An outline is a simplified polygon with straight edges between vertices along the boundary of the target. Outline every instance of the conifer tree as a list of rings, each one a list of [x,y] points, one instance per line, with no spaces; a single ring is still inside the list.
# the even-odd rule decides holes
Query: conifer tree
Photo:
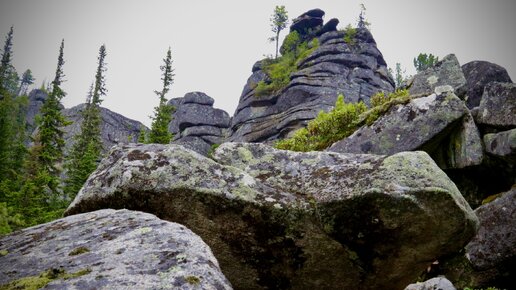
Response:
[[[151,125],[151,130],[148,137],[148,142],[150,143],[169,144],[173,136],[168,129],[168,125],[172,119],[172,115],[174,108],[168,105],[165,96],[168,92],[174,76],[172,67],[171,50],[169,46],[166,57],[164,60],[164,65],[160,66],[162,73],[163,88],[159,91],[155,91],[155,93],[159,98],[159,105],[155,107],[154,116],[152,117],[153,121]]]
[[[101,133],[101,124],[100,105],[102,101],[101,97],[105,96],[107,92],[105,86],[105,82],[106,62],[105,64],[106,50],[105,45],[102,45],[99,50],[98,63],[94,83],[88,95],[86,106],[83,112],[83,121],[81,125],[81,133],[76,136],[75,142],[69,155],[67,166],[67,173],[68,177],[66,182],[65,191],[72,199],[75,196],[89,176],[97,168],[97,162],[101,155],[102,148]]]
[[[278,56],[279,46],[279,36],[281,31],[285,28],[286,28],[288,21],[288,15],[285,6],[276,6],[270,20],[271,22],[271,29],[274,34],[275,32],[275,35],[269,39],[271,42],[275,42],[276,44],[276,51],[275,58],[279,57]]]
[[[143,126],[143,124],[140,128],[140,130],[137,142],[140,143],[146,143],[146,132]]]
[[[63,151],[65,143],[63,138],[64,132],[62,128],[70,123],[66,121],[61,111],[61,100],[66,94],[61,87],[64,76],[63,70],[64,60],[64,40],[62,40],[59,52],[57,67],[54,80],[52,82],[52,89],[47,100],[43,105],[41,111],[41,122],[37,134],[37,138],[34,143],[40,147],[37,159],[40,168],[49,178],[47,185],[52,193],[57,196],[59,193],[59,179],[61,172],[59,165],[63,159]]]

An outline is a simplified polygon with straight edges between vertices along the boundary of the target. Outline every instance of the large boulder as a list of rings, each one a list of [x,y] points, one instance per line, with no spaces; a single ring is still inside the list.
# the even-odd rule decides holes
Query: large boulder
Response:
[[[482,127],[493,128],[501,130],[516,128],[516,84],[512,83],[506,83],[492,82],[485,87],[475,120]]]
[[[292,20],[292,24],[290,27],[290,31],[296,31],[301,35],[309,33],[316,30],[321,29],[323,22],[323,18],[325,14],[324,10],[318,9],[313,9],[304,13],[298,17]]]
[[[409,90],[411,95],[428,95],[433,93],[436,88],[444,86],[451,86],[455,94],[461,98],[463,98],[466,92],[466,81],[460,65],[455,55],[451,53],[433,66],[415,75],[409,85]]]
[[[174,106],[173,120],[169,123],[169,131],[174,134],[173,143],[183,145],[201,154],[205,155],[209,152],[212,145],[221,143],[225,140],[226,133],[230,123],[230,117],[224,110],[213,108],[214,99],[201,92],[191,92],[186,94],[183,98],[174,98],[169,101],[169,105]]]
[[[475,213],[478,217],[480,221],[480,227],[478,233],[466,246],[463,254],[445,261],[442,265],[441,273],[445,274],[457,287],[470,287],[481,288],[491,286],[499,287],[501,289],[511,289],[514,285],[514,278],[516,274],[516,249],[514,246],[516,243],[516,225],[514,222],[516,219],[516,186],[507,192],[503,193],[495,200],[476,209]]]
[[[451,92],[441,92],[436,87],[436,92],[424,97],[414,98],[407,103],[393,106],[372,124],[362,126],[350,136],[333,144],[327,151],[353,153],[385,154],[389,155],[404,151],[423,150],[429,153],[442,168],[462,168],[481,164],[483,157],[482,144],[479,133],[468,110],[462,101]]]
[[[153,213],[164,219],[181,223],[200,235],[212,249],[220,263],[222,271],[237,289],[401,289],[416,279],[420,272],[438,257],[455,252],[463,247],[476,231],[477,219],[455,186],[425,152],[406,152],[388,156],[341,154],[326,152],[301,153],[277,150],[263,144],[224,143],[213,154],[213,160],[176,145],[130,145],[114,148],[90,177],[66,212],[68,215],[107,207],[136,209]]]
[[[467,81],[466,106],[470,109],[477,107],[480,103],[485,86],[491,82],[507,82],[511,83],[512,81],[505,68],[502,67],[496,64],[485,61],[473,61],[463,65],[462,70]]]
[[[269,95],[256,95],[255,89],[260,81],[266,82],[270,81],[266,73],[262,69],[262,62],[253,65],[253,73],[249,78],[242,92],[238,105],[231,123],[231,133],[228,141],[251,142],[267,142],[283,138],[298,129],[305,126],[309,120],[314,119],[321,110],[326,111],[332,109],[339,94],[344,94],[346,102],[355,102],[362,101],[369,103],[370,96],[379,91],[390,92],[394,90],[394,80],[388,75],[387,65],[370,32],[365,28],[357,29],[353,44],[344,42],[345,31],[332,31],[337,20],[331,20],[324,30],[329,30],[318,37],[319,47],[297,64],[297,71],[291,74],[289,84],[283,89]]]
[[[100,106],[101,122],[101,138],[104,152],[106,152],[113,146],[120,143],[127,143],[136,142],[142,128],[147,129],[141,122],[130,119],[122,115]],[[63,110],[63,114],[67,120],[72,123],[64,128],[65,151],[68,152],[72,147],[75,142],[74,137],[81,132],[81,126],[84,118],[82,112],[86,109],[86,104],[82,104]]]
[[[504,160],[508,164],[516,165],[516,128],[511,130],[505,131],[498,133],[486,134],[483,138],[486,152],[491,156]]]
[[[161,220],[150,214],[125,210],[117,210],[107,209],[68,217],[19,231],[7,236],[0,237],[0,289],[191,289],[232,289],[230,284],[221,272],[217,262],[210,249],[198,236],[184,226]]]
[[[404,289],[405,290],[456,290],[456,289],[450,281],[444,277],[436,277],[423,282],[419,282],[417,283],[411,284]]]

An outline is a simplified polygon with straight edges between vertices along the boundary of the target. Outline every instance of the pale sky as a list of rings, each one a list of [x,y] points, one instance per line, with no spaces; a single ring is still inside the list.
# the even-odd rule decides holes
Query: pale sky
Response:
[[[428,1],[406,0],[361,0],[319,1],[221,0],[155,0],[141,1],[119,0],[90,0],[86,1],[68,0],[0,0],[0,31],[2,47],[10,25],[15,27],[13,62],[20,74],[30,67],[36,79],[36,87],[54,77],[60,40],[65,39],[65,71],[67,81],[63,87],[68,94],[62,101],[68,107],[84,102],[90,84],[94,77],[98,48],[105,43],[107,48],[107,83],[108,93],[102,105],[116,112],[149,125],[149,118],[159,101],[153,91],[161,88],[159,68],[169,46],[172,50],[173,66],[175,70],[175,79],[167,98],[180,97],[191,91],[202,91],[215,99],[215,106],[233,115],[243,87],[251,72],[252,65],[265,55],[274,53],[275,45],[266,41],[271,35],[269,19],[275,5],[285,5],[291,20],[309,9],[320,8],[326,12],[325,21],[337,17],[340,21],[339,28],[343,28],[349,23],[355,24],[360,11],[359,3],[364,3],[373,35],[389,66],[393,67],[399,61],[409,74],[415,73],[411,60],[421,52],[433,53],[441,58],[454,52],[462,64],[475,60],[484,60],[496,63],[506,68],[512,79],[516,79],[516,33],[516,0],[442,0]]]

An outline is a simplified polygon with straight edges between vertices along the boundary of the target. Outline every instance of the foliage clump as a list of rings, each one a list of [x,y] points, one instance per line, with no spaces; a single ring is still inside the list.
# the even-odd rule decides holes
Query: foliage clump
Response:
[[[302,41],[297,31],[294,31],[287,35],[281,49],[282,55],[281,57],[275,59],[269,58],[263,61],[262,65],[262,69],[267,75],[269,79],[268,81],[260,81],[255,88],[255,96],[261,96],[268,95],[279,92],[289,84],[290,80],[290,75],[298,70],[298,67],[301,61],[305,59],[320,45],[317,37],[309,41]]]
[[[348,24],[345,29],[344,32],[345,33],[344,38],[344,42],[350,46],[354,46],[356,43],[356,41],[357,29],[351,26],[351,24]]]
[[[416,70],[419,73],[435,65],[439,60],[439,58],[430,53],[431,54],[421,53],[417,56],[417,57],[413,59],[413,63]]]
[[[303,128],[296,131],[291,138],[278,141],[274,146],[279,149],[306,152],[323,150],[335,142],[349,136],[359,128],[365,124],[370,125],[394,105],[408,102],[410,98],[408,91],[404,90],[388,94],[378,93],[371,98],[372,108],[368,110],[366,105],[362,102],[356,103],[345,103],[343,95],[338,96],[334,109],[328,112],[321,111],[317,117],[309,122],[306,128]]]

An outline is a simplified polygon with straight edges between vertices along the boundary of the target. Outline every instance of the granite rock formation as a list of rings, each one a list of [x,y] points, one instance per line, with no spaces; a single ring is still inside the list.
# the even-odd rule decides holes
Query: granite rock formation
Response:
[[[513,83],[505,68],[495,64],[485,61],[473,61],[463,65],[462,70],[467,82],[466,104],[469,109],[477,107],[480,103],[485,86],[492,82],[506,82]]]

